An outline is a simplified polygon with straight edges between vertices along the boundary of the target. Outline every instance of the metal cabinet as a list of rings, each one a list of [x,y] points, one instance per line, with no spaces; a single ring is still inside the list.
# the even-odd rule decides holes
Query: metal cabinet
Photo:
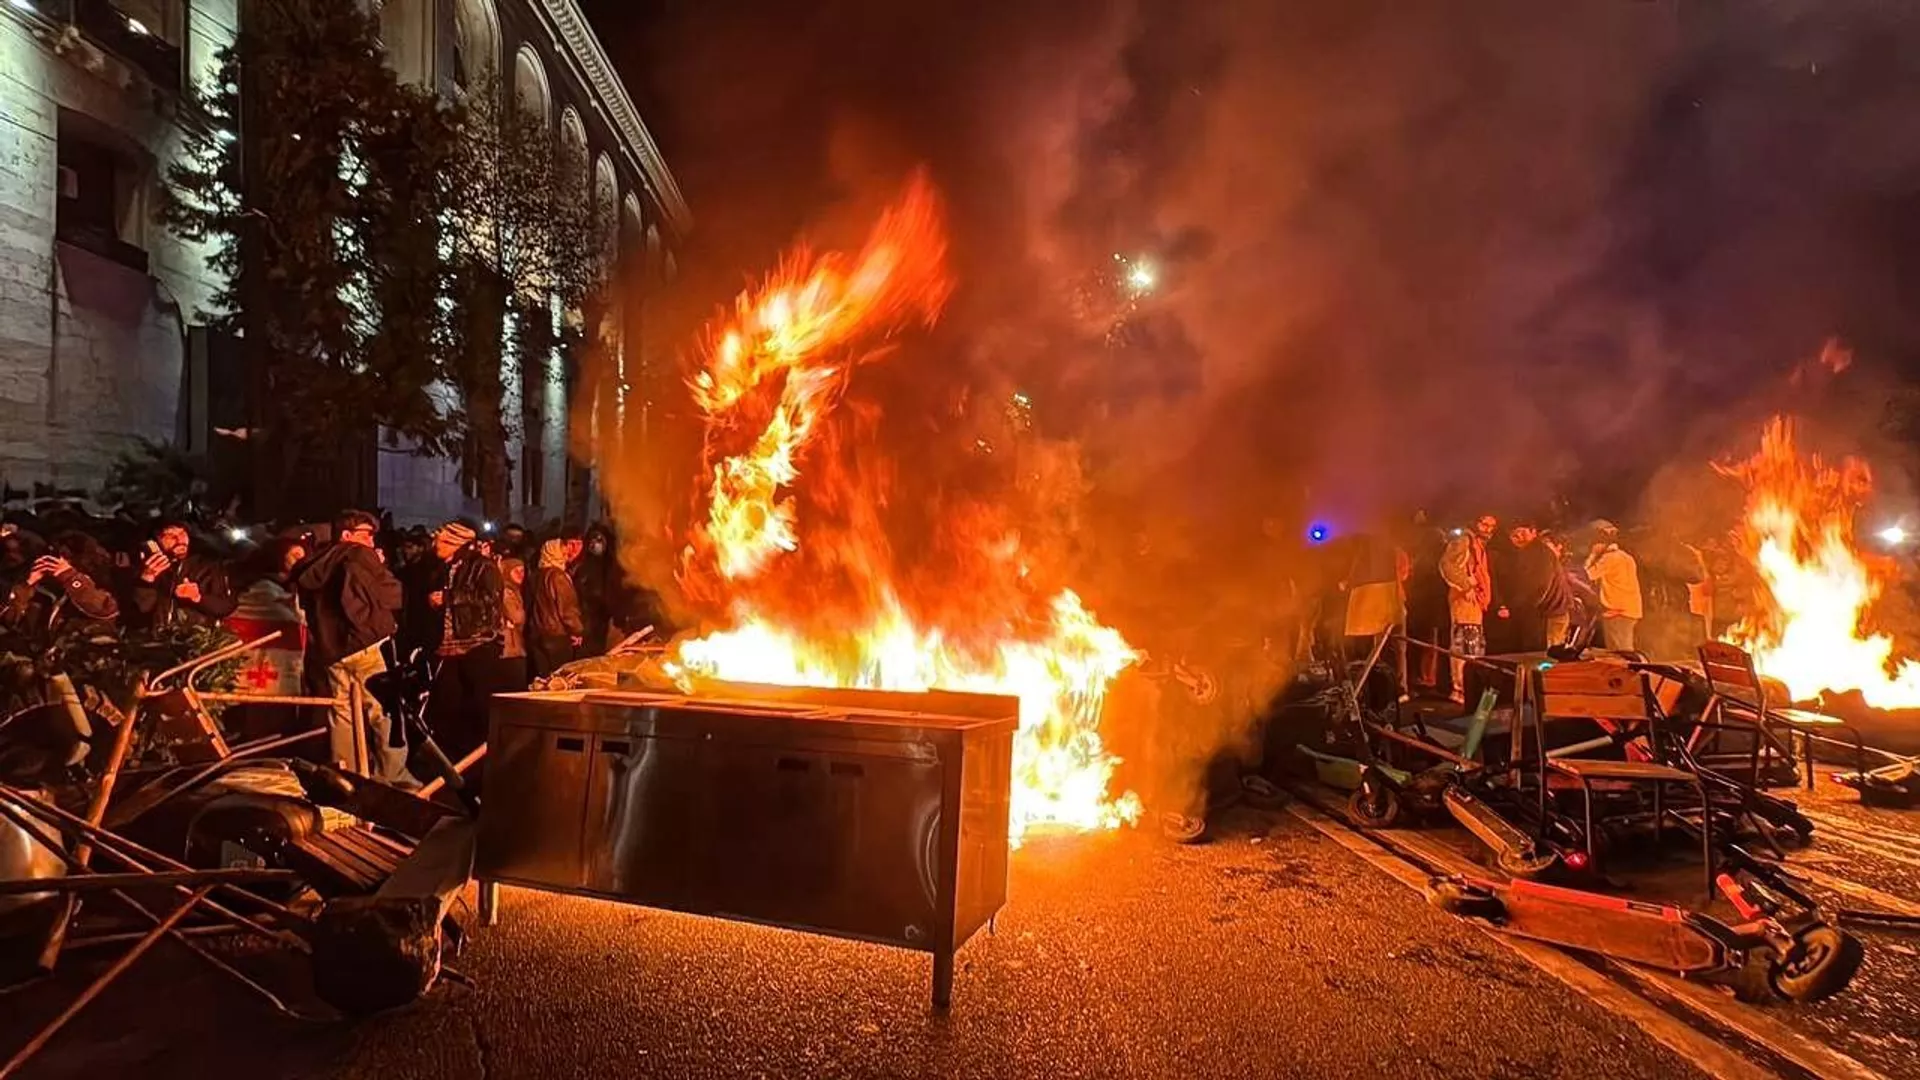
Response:
[[[496,696],[476,866],[481,879],[594,895],[633,903],[888,943],[935,954],[935,1002],[945,1005],[955,950],[1004,904],[1006,889],[1012,741],[1019,703],[1012,698],[946,693],[914,694],[731,686],[711,697],[625,692],[528,693]]]

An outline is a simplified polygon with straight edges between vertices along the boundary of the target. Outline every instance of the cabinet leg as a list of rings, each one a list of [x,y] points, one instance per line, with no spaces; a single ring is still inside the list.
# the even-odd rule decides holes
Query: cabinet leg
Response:
[[[480,925],[484,927],[495,927],[498,922],[499,886],[497,882],[482,880],[478,886],[478,916]]]
[[[951,949],[935,951],[933,962],[932,1004],[936,1010],[945,1011],[950,1006],[952,986],[954,975],[954,954]]]

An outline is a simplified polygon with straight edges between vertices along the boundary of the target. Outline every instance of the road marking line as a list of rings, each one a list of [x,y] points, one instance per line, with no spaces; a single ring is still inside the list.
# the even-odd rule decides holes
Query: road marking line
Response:
[[[1764,1068],[1553,947],[1505,935],[1470,920],[1460,920],[1612,1014],[1624,1018],[1684,1060],[1718,1080],[1780,1080],[1778,1074]],[[1286,808],[1294,816],[1382,872],[1424,894],[1429,876],[1407,861],[1297,801]]]
[[[1826,838],[1899,864],[1920,868],[1920,859],[1916,859],[1913,853],[1920,844],[1920,837],[1899,837],[1895,834],[1856,826],[1852,823],[1814,812],[1802,811],[1819,826],[1815,831],[1816,840]]]
[[[1801,878],[1841,894],[1876,904],[1890,913],[1920,917],[1920,904],[1830,873],[1789,861],[1782,867],[1789,876]]]

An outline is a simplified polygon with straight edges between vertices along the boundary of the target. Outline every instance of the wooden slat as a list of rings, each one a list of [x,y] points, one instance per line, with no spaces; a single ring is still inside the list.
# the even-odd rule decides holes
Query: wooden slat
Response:
[[[1547,695],[1543,700],[1542,713],[1549,718],[1582,718],[1624,720],[1643,720],[1648,718],[1649,712],[1644,696],[1640,694],[1573,694],[1562,693]]]
[[[1640,691],[1641,681],[1639,673],[1618,664],[1593,662],[1589,661],[1554,665],[1541,671],[1539,677],[1542,690],[1548,694],[1574,693],[1581,694],[1616,694]]]
[[[1689,782],[1695,777],[1684,771],[1655,763],[1602,760],[1557,758],[1549,760],[1549,767],[1575,777],[1632,781],[1647,781],[1654,780]]]

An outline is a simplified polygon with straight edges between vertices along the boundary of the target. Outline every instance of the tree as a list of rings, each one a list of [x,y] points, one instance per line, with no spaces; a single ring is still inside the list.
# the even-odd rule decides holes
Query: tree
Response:
[[[559,338],[554,333],[554,311],[578,311],[601,279],[600,243],[607,227],[588,196],[586,176],[560,149],[543,119],[505,99],[496,85],[483,85],[470,92],[461,121],[459,147],[449,174],[453,193],[447,231],[451,287],[446,342],[447,376],[461,398],[460,424],[466,436],[465,475],[489,517],[506,517],[512,505],[508,445],[515,424],[506,407],[509,375],[518,371],[522,395],[521,431],[538,408],[545,384],[530,360],[544,357],[567,338],[571,320],[563,318]]]
[[[216,84],[198,95],[210,123],[170,172],[162,218],[179,236],[214,245],[213,263],[227,281],[207,315],[215,328],[244,336],[249,370],[256,513],[329,511],[360,492],[341,490],[343,447],[371,447],[376,431],[415,442],[425,453],[444,452],[457,438],[456,420],[437,407],[430,390],[439,374],[439,357],[432,347],[442,284],[440,225],[447,189],[441,177],[453,145],[455,121],[427,91],[402,84],[384,62],[376,22],[357,5],[324,0],[250,0],[239,38],[222,56]]]

